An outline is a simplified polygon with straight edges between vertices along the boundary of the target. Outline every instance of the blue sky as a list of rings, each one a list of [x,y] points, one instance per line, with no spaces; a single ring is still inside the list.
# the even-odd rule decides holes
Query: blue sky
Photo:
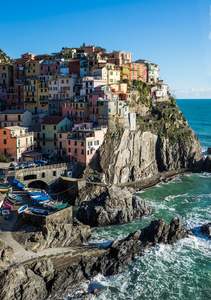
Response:
[[[159,64],[160,68],[160,75],[178,98],[211,98],[211,40],[209,36],[211,31],[210,10],[211,0],[179,0],[175,1],[159,0],[134,0],[128,1],[122,0],[92,1],[47,1],[38,0],[30,5],[28,0],[19,1],[1,2],[1,11],[0,26],[1,30],[0,41],[0,48],[13,58],[20,57],[21,53],[30,52],[38,54],[60,51],[63,46],[76,47],[84,43],[104,46],[108,51],[117,50],[132,51],[134,60],[141,58],[148,59]]]

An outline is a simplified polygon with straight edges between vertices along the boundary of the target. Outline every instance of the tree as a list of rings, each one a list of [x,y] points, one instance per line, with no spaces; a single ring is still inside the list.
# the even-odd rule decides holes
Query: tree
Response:
[[[0,154],[0,162],[3,162],[8,163],[9,161],[1,152]]]

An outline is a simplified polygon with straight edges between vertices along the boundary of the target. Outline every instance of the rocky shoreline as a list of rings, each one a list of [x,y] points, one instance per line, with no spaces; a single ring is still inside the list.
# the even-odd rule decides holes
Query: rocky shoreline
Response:
[[[136,256],[141,255],[148,249],[154,248],[158,243],[168,244],[172,244],[183,238],[193,234],[191,232],[182,228],[182,224],[180,220],[173,219],[168,226],[164,220],[160,219],[151,222],[149,226],[145,228],[128,235],[124,240],[114,240],[111,245],[106,248],[102,248],[90,246],[86,246],[86,249],[81,248],[75,255],[65,255],[61,256],[30,261],[11,267],[3,272],[0,277],[0,299],[10,300],[21,299],[27,300],[32,299],[38,300],[47,299],[64,299],[68,293],[74,293],[76,289],[80,286],[81,282],[91,278],[99,273],[105,276],[111,276],[117,274],[123,270]]]

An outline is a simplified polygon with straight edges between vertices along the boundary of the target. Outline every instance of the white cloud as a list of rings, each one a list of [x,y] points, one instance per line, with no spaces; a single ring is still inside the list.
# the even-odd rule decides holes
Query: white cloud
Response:
[[[176,95],[177,98],[186,99],[211,99],[211,88],[192,88],[190,89],[176,89],[175,91],[171,92]]]

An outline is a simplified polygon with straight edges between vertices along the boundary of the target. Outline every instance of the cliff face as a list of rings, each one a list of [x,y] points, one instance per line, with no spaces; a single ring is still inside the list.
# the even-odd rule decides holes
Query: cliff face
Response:
[[[188,126],[185,131],[189,134],[182,135],[182,139],[178,138],[174,139],[166,138],[148,131],[143,132],[142,130],[132,131],[128,129],[121,129],[114,133],[108,132],[105,141],[100,150],[98,159],[99,165],[102,171],[101,176],[101,182],[116,184],[136,181],[158,174],[159,172],[176,170],[182,168],[201,168],[203,163],[203,157],[200,144],[193,131]]]

